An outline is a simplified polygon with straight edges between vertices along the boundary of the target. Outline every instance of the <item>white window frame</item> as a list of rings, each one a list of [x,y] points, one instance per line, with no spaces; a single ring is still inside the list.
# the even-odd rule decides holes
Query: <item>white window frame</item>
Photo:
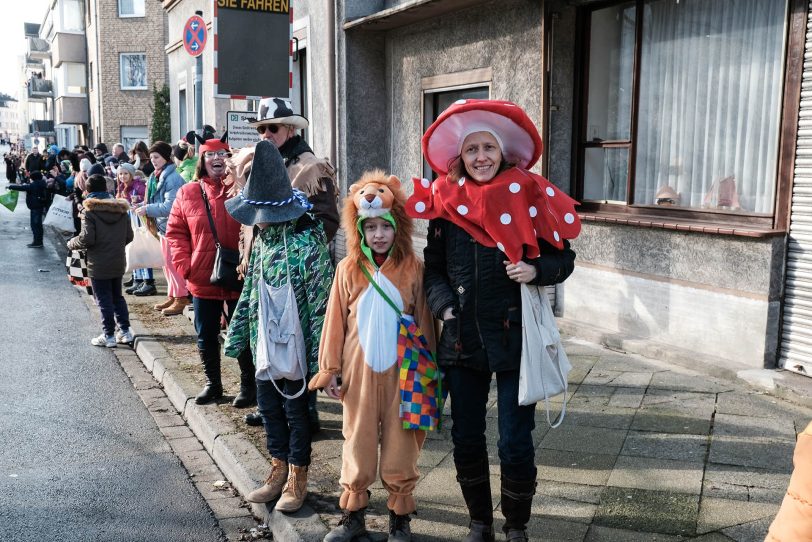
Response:
[[[147,56],[146,52],[128,52],[119,54],[120,59],[119,63],[120,69],[120,90],[148,90],[148,84],[146,64],[147,64]],[[124,61],[124,57],[132,57],[135,56],[143,56],[144,60],[144,86],[125,86]]]
[[[134,13],[136,14],[122,14],[122,10],[121,8],[122,4],[122,0],[117,0],[117,10],[119,18],[142,18],[146,16],[146,0],[141,0],[143,4],[143,12],[140,14]],[[134,3],[139,0],[133,0]]]

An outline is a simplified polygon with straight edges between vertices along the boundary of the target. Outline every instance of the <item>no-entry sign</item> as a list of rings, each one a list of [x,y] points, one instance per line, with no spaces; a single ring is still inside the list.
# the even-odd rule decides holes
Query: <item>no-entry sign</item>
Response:
[[[183,33],[183,42],[185,50],[192,56],[196,57],[202,54],[207,40],[207,29],[204,21],[199,15],[194,15],[188,19],[185,25]]]
[[[236,99],[272,97],[289,98],[292,81],[292,29],[293,11],[288,0],[215,0],[213,25],[214,33],[214,73],[215,97]]]

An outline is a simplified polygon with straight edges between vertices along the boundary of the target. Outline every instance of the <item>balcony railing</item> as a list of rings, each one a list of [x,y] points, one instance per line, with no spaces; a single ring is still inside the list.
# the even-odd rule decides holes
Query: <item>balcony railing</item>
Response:
[[[34,58],[45,59],[50,56],[50,45],[45,39],[29,37],[27,40],[27,53],[29,57]]]
[[[27,86],[29,99],[44,99],[53,97],[53,86],[51,80],[38,78],[34,77],[29,80]]]
[[[32,120],[29,125],[29,133],[50,133],[54,132],[54,121],[50,120]]]

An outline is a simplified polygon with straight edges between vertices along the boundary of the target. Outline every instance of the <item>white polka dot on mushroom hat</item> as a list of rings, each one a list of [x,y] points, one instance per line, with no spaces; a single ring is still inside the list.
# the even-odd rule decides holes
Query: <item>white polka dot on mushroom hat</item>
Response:
[[[424,178],[421,181],[423,188],[427,188],[430,186],[430,182],[428,179]]]
[[[564,221],[569,224],[575,223],[574,222],[575,219],[573,214],[571,213],[566,213],[564,216]]]
[[[509,185],[509,189],[511,193],[517,193],[520,191],[521,187],[519,183],[514,182]]]
[[[458,184],[459,186],[463,186],[466,180],[463,176],[462,178],[459,179]]]
[[[537,210],[535,206],[530,206],[529,209],[529,213],[530,217],[536,217],[537,215]]]
[[[551,187],[547,187],[546,190],[547,195],[553,197],[551,196],[555,196],[555,192],[553,188]]]
[[[463,99],[461,99],[454,102],[455,105],[461,105],[467,103],[467,100]]]
[[[459,205],[457,208],[457,212],[461,215],[466,215],[468,212],[468,208],[464,205]]]
[[[560,241],[560,236],[558,232],[556,231],[555,232],[554,230],[553,235],[554,238],[557,242]]]
[[[497,247],[500,251],[504,252],[505,250],[504,246],[501,242],[497,242]]]
[[[426,208],[426,204],[423,202],[417,202],[415,205],[415,209],[418,213],[422,213],[424,212]]]
[[[511,223],[512,219],[511,215],[508,213],[504,213],[500,216],[500,220],[502,224],[507,225]]]

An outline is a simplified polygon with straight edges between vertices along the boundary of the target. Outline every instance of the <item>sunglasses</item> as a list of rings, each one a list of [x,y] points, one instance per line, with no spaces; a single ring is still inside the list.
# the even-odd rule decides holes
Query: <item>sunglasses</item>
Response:
[[[280,129],[280,125],[276,124],[273,124],[269,125],[258,126],[256,131],[260,134],[264,134],[267,128],[272,134],[276,134],[279,130]]]
[[[205,157],[211,159],[217,157],[222,158],[231,157],[231,153],[227,151],[223,150],[219,150],[221,151],[206,151],[204,154]]]

